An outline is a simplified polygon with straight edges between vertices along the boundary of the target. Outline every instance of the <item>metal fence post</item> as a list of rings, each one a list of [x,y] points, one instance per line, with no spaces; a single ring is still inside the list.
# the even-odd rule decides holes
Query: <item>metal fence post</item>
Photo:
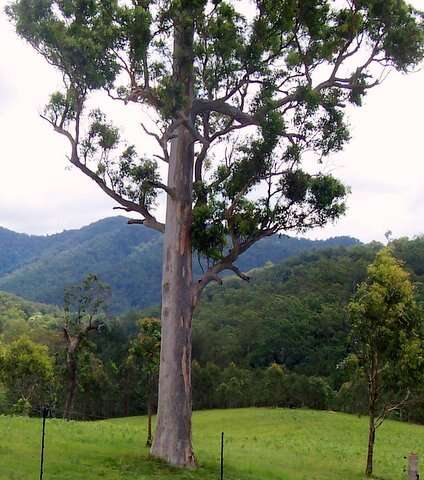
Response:
[[[45,431],[46,419],[49,413],[49,408],[45,406],[42,410],[42,430],[41,449],[40,470],[40,480],[43,480],[44,454],[45,444]]]
[[[220,479],[223,480],[224,478],[224,432],[222,432],[221,435],[221,449],[220,468]]]

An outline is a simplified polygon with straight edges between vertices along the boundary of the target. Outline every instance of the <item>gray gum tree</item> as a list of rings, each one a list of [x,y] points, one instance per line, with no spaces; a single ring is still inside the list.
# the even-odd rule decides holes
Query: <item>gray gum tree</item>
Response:
[[[423,30],[421,14],[401,0],[248,0],[244,2],[213,0],[14,0],[6,9],[18,33],[63,74],[63,91],[54,93],[42,117],[70,142],[69,162],[90,178],[122,209],[138,216],[129,221],[164,233],[162,304],[162,336],[157,427],[151,454],[177,466],[195,467],[196,462],[192,446],[191,353],[192,316],[203,289],[212,281],[222,283],[220,273],[228,269],[245,280],[249,279],[236,265],[237,258],[259,239],[281,232],[302,231],[336,220],[344,212],[347,190],[338,180],[319,169],[322,158],[342,149],[350,136],[343,114],[347,104],[361,105],[361,98],[393,68],[405,72],[419,63],[423,55]],[[118,102],[140,104],[156,115],[156,131],[143,127],[143,132],[157,140],[160,155],[138,154],[133,146],[125,145],[118,131],[99,109],[88,111],[88,101],[99,90]],[[166,192],[166,219],[163,224],[152,212],[158,191]],[[197,255],[205,270],[201,278],[192,278],[192,254]],[[316,155],[318,168],[308,172],[303,161],[305,153]],[[168,165],[167,180],[159,177],[157,161]]]

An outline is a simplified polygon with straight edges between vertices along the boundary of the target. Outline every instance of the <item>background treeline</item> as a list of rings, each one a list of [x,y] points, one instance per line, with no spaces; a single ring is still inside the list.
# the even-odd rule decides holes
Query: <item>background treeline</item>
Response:
[[[366,413],[367,403],[366,386],[352,375],[345,361],[350,352],[349,337],[350,327],[346,307],[358,283],[365,279],[366,269],[382,245],[370,244],[307,252],[276,265],[269,265],[251,272],[252,279],[248,284],[231,277],[226,278],[223,286],[210,286],[206,291],[195,318],[193,338],[193,402],[196,409],[248,406],[279,406],[342,410],[347,412]],[[31,303],[3,292],[0,296],[0,373],[3,382],[0,391],[0,411],[4,413],[31,412],[45,402],[53,404],[59,414],[63,410],[66,384],[66,351],[63,336],[63,311],[58,308]],[[80,418],[98,418],[146,413],[148,390],[141,366],[136,367],[129,361],[140,334],[140,319],[158,315],[158,306],[143,311],[135,310],[108,319],[101,331],[88,335],[78,358],[79,368],[78,385],[73,416]],[[391,243],[397,257],[403,260],[415,283],[419,303],[424,303],[424,237],[413,240],[401,239]],[[424,404],[417,398],[416,404],[394,414],[408,420],[424,421]],[[22,365],[22,375],[16,375],[16,365]]]
[[[95,273],[112,287],[111,312],[122,313],[131,309],[148,307],[160,303],[162,260],[162,235],[141,225],[128,225],[125,217],[112,217],[94,223],[78,230],[72,230],[49,236],[31,236],[13,232],[0,227],[0,290],[10,292],[33,301],[59,305],[63,305],[63,290],[67,285],[79,282],[86,274]],[[243,271],[262,266],[268,261],[275,263],[283,261],[290,256],[306,250],[351,245],[359,243],[356,239],[349,237],[337,237],[323,241],[289,237],[276,235],[259,242],[239,258],[239,266]],[[201,268],[197,256],[194,260],[195,273],[200,273]]]

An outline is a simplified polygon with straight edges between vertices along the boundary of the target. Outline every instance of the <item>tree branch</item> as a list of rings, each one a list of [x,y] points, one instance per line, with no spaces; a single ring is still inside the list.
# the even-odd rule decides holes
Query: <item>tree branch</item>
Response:
[[[234,263],[238,257],[259,240],[267,236],[269,236],[275,233],[275,229],[267,229],[256,233],[254,236],[242,243],[238,243],[231,249],[229,253],[205,272],[192,287],[192,296],[193,308],[197,305],[198,300],[202,291],[210,282],[214,281],[221,285],[222,285],[222,279],[218,274],[225,270],[231,270],[244,281],[249,281],[250,277],[242,272]]]
[[[117,96],[112,94],[110,90],[107,90],[108,95],[111,99],[120,101],[126,104],[130,102],[139,103],[145,103],[156,109],[160,109],[162,106],[160,101],[155,92],[152,88],[148,87],[142,87],[137,85],[133,85],[130,92],[125,96]]]
[[[164,157],[158,157],[167,163],[169,163],[169,155],[167,145],[167,143],[169,139],[169,134],[168,130],[163,133],[161,138],[158,134],[157,134],[148,130],[142,122],[140,125],[147,135],[151,136],[156,139],[164,154]]]
[[[50,123],[56,132],[66,137],[71,145],[71,156],[69,160],[70,162],[98,185],[105,193],[128,211],[136,212],[144,216],[143,224],[148,227],[154,229],[163,233],[165,228],[163,224],[157,221],[155,217],[142,205],[136,203],[122,197],[106,184],[106,182],[79,160],[78,151],[78,144],[70,132],[57,125],[45,116],[41,115],[42,118]],[[78,134],[79,131],[79,115],[77,111],[77,119],[75,129]]]
[[[218,99],[214,100],[196,99],[193,102],[191,113],[192,112],[194,116],[205,112],[209,112],[213,111],[233,118],[242,125],[246,126],[249,125],[257,125],[258,123],[256,119],[252,116],[238,108],[225,102],[225,101]]]
[[[69,332],[66,326],[64,327],[63,328],[64,337],[67,343],[69,344],[70,342],[70,337]]]
[[[164,190],[167,194],[173,198],[175,198],[175,193],[174,189],[171,188],[161,182],[152,180],[145,180],[146,182],[147,183],[151,185],[152,187],[157,188]]]
[[[232,270],[237,276],[243,280],[248,282],[250,281],[250,277],[242,272],[241,271],[236,265],[231,265],[227,267],[227,269]]]
[[[387,417],[388,414],[398,409],[403,406],[407,403],[411,393],[409,389],[408,389],[404,398],[397,402],[393,404],[389,404],[384,406],[383,411],[378,417],[376,423],[376,428],[380,427],[384,421]]]

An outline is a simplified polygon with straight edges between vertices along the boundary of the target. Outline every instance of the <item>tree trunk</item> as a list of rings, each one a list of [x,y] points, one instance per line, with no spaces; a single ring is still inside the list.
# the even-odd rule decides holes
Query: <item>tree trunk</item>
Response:
[[[192,150],[190,134],[181,126],[178,131],[178,138],[172,142],[169,171],[169,183],[175,192],[175,200],[168,196],[164,252],[161,323],[161,348],[158,407],[158,420],[154,442],[151,453],[173,465],[184,466],[195,466],[195,461],[192,448],[191,431],[191,413],[192,409],[191,390],[191,353],[192,303],[192,281],[191,230]]]
[[[129,415],[129,384],[130,382],[128,369],[125,373],[124,377],[123,388],[123,409],[124,417],[130,416]]]
[[[128,417],[129,415],[129,396],[128,391],[127,389],[124,393],[123,408],[124,417]]]
[[[149,398],[147,400],[147,410],[148,416],[147,435],[147,439],[146,444],[147,448],[152,446],[152,403],[150,395],[149,394]]]
[[[368,447],[366,468],[365,471],[366,476],[371,476],[373,471],[373,458],[375,438],[376,428],[375,424],[376,410],[378,395],[378,356],[375,351],[372,356],[370,371],[368,375],[368,402],[369,424]]]
[[[191,348],[193,303],[192,284],[192,254],[191,237],[193,169],[194,157],[193,140],[191,134],[183,124],[174,131],[176,135],[171,144],[168,175],[168,186],[173,193],[167,196],[166,225],[164,239],[161,327],[161,349],[157,425],[151,454],[175,466],[195,467],[196,463],[192,447],[192,434],[191,419],[192,409],[191,386]],[[183,2],[184,6],[174,20],[174,79],[181,87],[183,91],[181,110],[188,112],[192,104],[193,88],[193,22],[190,18],[190,2]]]
[[[68,383],[68,388],[66,400],[64,410],[63,418],[70,421],[74,401],[77,382],[77,366],[76,359],[74,354],[68,351],[67,357]]]
[[[373,469],[373,458],[375,438],[375,423],[374,425],[375,420],[374,416],[370,415],[369,420],[369,426],[368,447],[367,460],[365,473],[368,477],[372,475]]]

